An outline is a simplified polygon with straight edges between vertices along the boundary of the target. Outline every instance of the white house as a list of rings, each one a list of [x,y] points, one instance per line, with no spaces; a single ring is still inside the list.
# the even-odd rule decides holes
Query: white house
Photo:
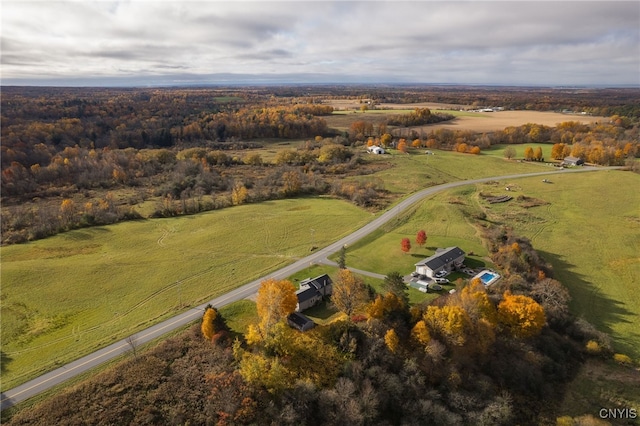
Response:
[[[385,150],[382,148],[378,146],[374,145],[371,146],[367,148],[367,150],[369,153],[378,154],[385,154]]]
[[[425,275],[429,277],[434,277],[435,274],[443,270],[449,272],[462,266],[465,258],[465,252],[458,247],[451,247],[447,248],[438,248],[435,254],[415,264],[417,274]]]

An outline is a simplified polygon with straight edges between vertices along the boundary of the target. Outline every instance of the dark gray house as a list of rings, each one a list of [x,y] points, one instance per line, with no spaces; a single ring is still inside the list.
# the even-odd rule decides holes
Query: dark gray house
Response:
[[[435,254],[415,264],[416,272],[421,275],[425,275],[429,277],[434,277],[435,274],[443,270],[449,272],[462,266],[465,258],[465,252],[458,247],[451,247],[447,248],[438,248]]]
[[[296,294],[298,301],[296,308],[296,312],[301,312],[317,304],[322,301],[324,297],[330,296],[332,293],[332,279],[326,274],[313,278],[314,279],[309,278],[300,282],[300,287]]]

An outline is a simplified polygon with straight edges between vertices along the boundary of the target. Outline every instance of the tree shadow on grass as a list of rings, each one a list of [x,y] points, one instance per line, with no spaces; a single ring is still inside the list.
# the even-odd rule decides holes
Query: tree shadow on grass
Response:
[[[6,354],[5,352],[1,351],[0,352],[0,374],[3,374],[7,372],[7,366],[13,359]]]
[[[612,326],[622,323],[635,324],[640,324],[640,314],[629,309],[624,301],[613,299],[603,293],[596,283],[587,281],[587,276],[571,271],[577,267],[566,261],[563,256],[538,250],[539,254],[553,265],[555,278],[568,288],[571,296],[570,309],[576,315],[584,318],[591,323],[598,329],[610,335],[614,340],[614,345],[618,351],[636,358],[640,355],[638,344],[640,340],[640,333],[634,331],[629,335],[621,335],[613,330]]]

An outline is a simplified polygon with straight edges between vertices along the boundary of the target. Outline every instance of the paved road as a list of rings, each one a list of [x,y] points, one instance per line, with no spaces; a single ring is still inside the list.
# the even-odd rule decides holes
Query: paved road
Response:
[[[137,345],[145,343],[201,318],[204,308],[209,304],[218,308],[239,300],[244,299],[256,293],[261,281],[267,278],[283,279],[313,264],[326,262],[326,258],[339,250],[342,246],[352,244],[374,231],[391,220],[407,208],[426,197],[451,188],[495,180],[504,180],[540,176],[558,173],[565,174],[569,173],[616,169],[615,167],[605,168],[582,167],[578,169],[556,170],[527,174],[520,174],[492,177],[448,183],[428,188],[413,194],[402,201],[371,222],[351,234],[332,244],[269,275],[251,282],[226,294],[131,336],[21,385],[2,393],[0,409],[3,410],[40,393],[73,377],[131,350],[132,344]]]

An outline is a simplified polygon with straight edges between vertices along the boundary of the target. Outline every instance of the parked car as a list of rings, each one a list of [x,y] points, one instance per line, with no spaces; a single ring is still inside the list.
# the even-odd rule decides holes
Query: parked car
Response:
[[[439,284],[446,284],[450,282],[448,279],[444,278],[435,278],[434,281]]]
[[[444,277],[449,273],[445,270],[440,270],[442,271],[438,271],[435,275],[436,278],[442,278]]]

